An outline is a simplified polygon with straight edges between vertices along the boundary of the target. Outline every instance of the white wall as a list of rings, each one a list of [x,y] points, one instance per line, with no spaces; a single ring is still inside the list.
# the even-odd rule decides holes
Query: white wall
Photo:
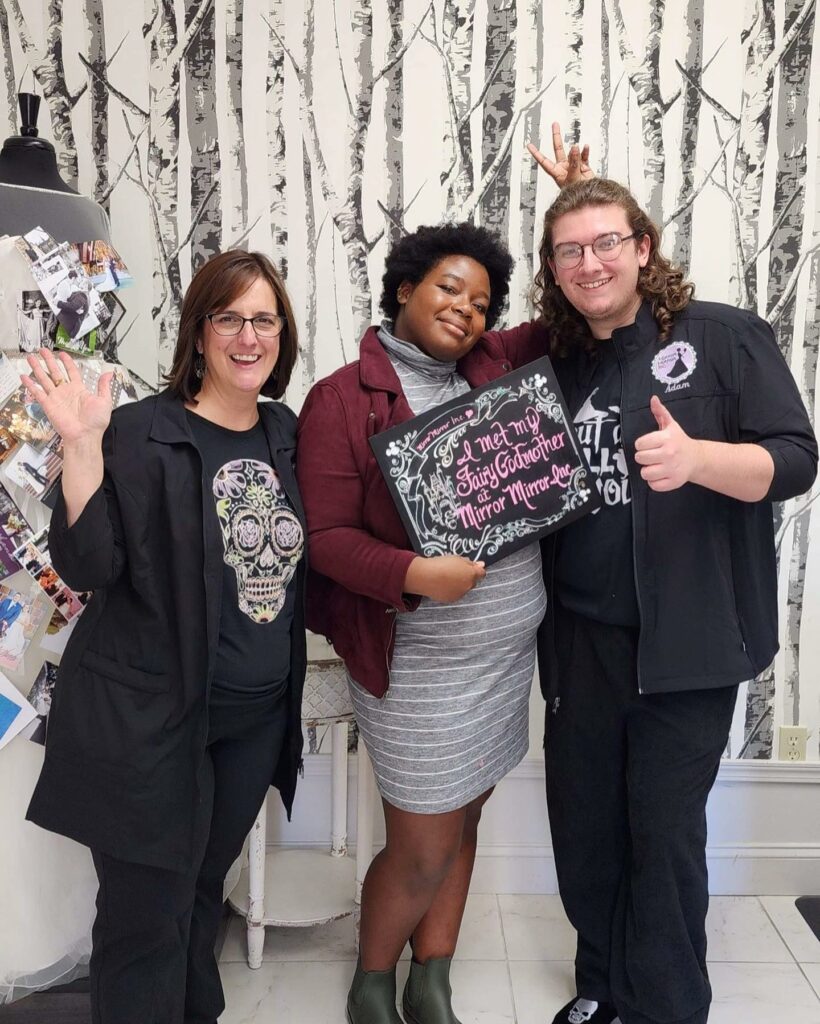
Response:
[[[121,359],[151,385],[168,363],[178,293],[208,245],[225,247],[244,240],[286,262],[306,355],[289,395],[296,407],[313,380],[356,356],[356,338],[367,309],[374,310],[390,224],[382,209],[400,184],[395,216],[408,229],[447,217],[471,216],[502,231],[519,261],[509,321],[524,318],[540,215],[554,196],[554,186],[541,174],[531,195],[525,136],[547,147],[554,117],[592,143],[592,164],[627,182],[664,223],[666,249],[686,257],[700,297],[742,303],[775,320],[779,342],[812,410],[816,385],[820,280],[820,18],[806,0],[768,0],[705,4],[702,19],[695,0],[587,0],[583,5],[481,0],[390,0],[379,4],[358,0],[150,0],[146,5],[97,0],[106,54],[104,101],[92,106],[89,74],[78,55],[90,52],[86,5],[68,0],[51,39],[62,43],[62,68],[47,45],[47,0],[31,0],[9,13],[6,86],[31,88],[31,67],[39,68],[40,89],[64,86],[76,100],[60,125],[75,134],[72,152],[41,112],[42,134],[55,140],[67,176],[75,159],[79,188],[94,191],[100,143],[94,129],[105,128],[113,237],[137,279],[125,296],[130,330],[121,348]],[[808,848],[816,860],[817,789],[803,783],[820,762],[820,544],[813,540],[811,499],[798,499],[779,511],[781,647],[770,683],[741,694],[730,753],[763,762],[742,769],[742,782],[725,766],[712,804],[712,840],[726,849],[758,850],[754,863],[778,861],[759,850]],[[482,835],[482,852],[506,846],[538,851],[530,859],[541,885],[549,884],[540,776],[540,699],[533,695],[531,756],[494,797]],[[203,131],[221,154],[210,200],[200,207],[192,171],[201,147],[193,133],[195,98],[214,104]],[[811,769],[777,768],[776,726],[783,721],[808,726]],[[481,178],[483,146],[488,161],[506,151],[511,172],[484,195],[451,187],[461,171]],[[402,86],[388,74],[390,19],[397,20],[407,49],[401,55]],[[310,769],[299,796],[299,814],[315,819],[321,790]],[[399,142],[393,141],[387,101],[392,88],[404,102]],[[508,42],[498,87],[481,96],[489,65]],[[472,109],[465,152],[454,147],[452,121]],[[701,109],[695,111],[681,67],[701,83]],[[184,54],[181,41],[192,17],[205,31]],[[0,116],[12,133],[17,116],[4,91],[0,97]],[[662,111],[659,147],[651,146],[651,110]],[[187,91],[196,67],[210,67],[195,96]],[[288,834],[299,840],[313,835],[300,816]],[[174,30],[179,42],[166,56],[156,49]],[[452,14],[473,15],[455,39]],[[230,50],[241,27],[241,60]],[[799,878],[803,855],[787,857]],[[792,296],[784,317],[777,316],[782,297]],[[310,34],[314,40],[313,70],[308,69]],[[242,124],[231,91],[242,98]],[[361,169],[362,191],[349,190]],[[149,146],[166,162],[149,160]],[[749,735],[763,711],[763,727]],[[217,242],[203,240],[209,225]]]
[[[709,802],[707,856],[712,894],[798,895],[817,892],[820,878],[820,767],[812,764],[759,764],[726,760],[722,765]],[[546,812],[543,760],[529,756],[501,782],[485,808],[479,832],[479,845],[472,887],[473,892],[554,893],[557,887]],[[277,795],[273,791],[268,798],[268,846],[329,848],[331,775],[329,754],[307,756],[305,776],[300,782],[292,821],[288,824]],[[353,756],[348,771],[348,815],[350,844],[356,848],[356,764]],[[377,849],[384,841],[383,821],[378,808],[374,835]]]
[[[64,173],[91,192],[101,165],[105,169],[114,239],[135,274],[120,358],[152,385],[170,360],[179,298],[193,268],[210,250],[239,243],[269,251],[285,267],[299,317],[304,356],[288,397],[297,408],[311,382],[354,357],[361,327],[378,313],[379,280],[393,218],[407,229],[446,218],[472,217],[502,233],[519,260],[509,322],[525,318],[540,216],[556,192],[544,174],[531,181],[525,136],[547,147],[553,118],[591,142],[593,165],[628,183],[665,227],[665,248],[689,264],[700,297],[743,304],[772,319],[782,349],[813,410],[820,338],[820,174],[820,20],[807,0],[748,0],[719,4],[688,0],[588,0],[584,3],[542,4],[540,0],[385,0],[150,0],[145,4],[69,0],[47,40],[48,0],[6,3],[9,26],[3,59],[8,70],[0,110],[12,132],[16,117],[7,94],[20,79],[30,89],[32,66],[52,97],[40,117],[44,136],[55,138]],[[820,545],[813,542],[811,501],[800,498],[775,511],[781,557],[781,652],[769,677],[744,692],[730,755],[763,760],[777,758],[776,725],[802,723],[810,730],[809,759],[820,761]],[[99,67],[107,84],[95,98],[88,86],[98,81],[80,61],[95,41],[105,44]],[[504,155],[486,193],[477,186],[485,168]],[[203,153],[214,171],[196,192]],[[72,103],[59,115],[57,97],[64,86]],[[452,125],[461,118],[466,126],[461,148]]]

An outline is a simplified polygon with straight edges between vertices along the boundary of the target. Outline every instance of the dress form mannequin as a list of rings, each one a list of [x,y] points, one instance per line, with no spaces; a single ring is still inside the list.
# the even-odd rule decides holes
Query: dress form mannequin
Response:
[[[0,1004],[85,973],[90,949],[90,935],[97,881],[87,849],[24,821],[26,808],[43,763],[42,747],[18,737],[0,752],[0,768],[4,783],[0,790],[0,821],[4,822],[0,855]],[[40,98],[22,94],[20,103],[23,123],[20,136],[7,139],[0,153],[0,234],[20,235],[40,225],[58,241],[109,240],[108,218],[100,205],[70,189],[60,178],[53,146],[36,136],[36,116]],[[0,276],[0,340],[17,338],[16,310],[19,288],[37,288],[25,267],[21,267],[28,285],[8,271]],[[24,673],[6,673],[25,695],[37,667],[34,643],[23,661]],[[44,523],[43,511],[33,501],[23,507],[35,530]],[[12,238],[0,240],[0,259],[17,260]],[[22,571],[17,575],[28,593],[36,593],[38,587]],[[15,499],[24,497],[15,491]]]
[[[0,234],[20,235],[40,225],[58,241],[82,242],[100,239],[110,242],[110,228],[105,210],[94,201],[78,194],[63,181],[60,175],[53,145],[38,137],[36,123],[40,97],[29,93],[20,93],[21,134],[6,139],[0,152]]]
[[[55,152],[53,146],[45,140],[23,136],[14,136],[6,139],[0,152],[0,181],[6,184],[49,189],[70,194],[78,194],[61,179],[58,171]]]
[[[61,179],[57,165],[54,147],[45,140],[39,139],[36,125],[41,97],[30,93],[18,93],[18,99],[22,121],[20,135],[7,138],[0,153],[0,182],[17,185],[50,189],[56,191],[78,194]]]

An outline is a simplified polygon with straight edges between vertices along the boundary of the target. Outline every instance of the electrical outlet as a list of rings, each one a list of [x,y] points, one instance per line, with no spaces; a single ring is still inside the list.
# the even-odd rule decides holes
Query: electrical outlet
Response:
[[[790,726],[780,725],[779,730],[779,754],[780,760],[796,762],[806,760],[807,743],[808,732],[807,727],[799,726]]]

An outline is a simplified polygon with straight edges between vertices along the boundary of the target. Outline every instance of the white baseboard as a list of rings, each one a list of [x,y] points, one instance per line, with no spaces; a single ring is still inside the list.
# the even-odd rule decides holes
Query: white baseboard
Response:
[[[709,840],[707,852],[711,892],[716,895],[797,895],[820,892],[820,764],[814,763],[724,761],[709,802]],[[543,761],[528,757],[499,784],[482,817],[472,891],[486,893],[554,893],[558,890],[546,816]],[[330,756],[316,755],[306,759],[305,777],[300,781],[293,821],[285,824],[280,802],[273,798],[269,804],[269,846],[328,846],[330,809]],[[348,767],[348,799],[351,847],[355,848],[355,758],[351,758]],[[383,841],[383,824],[378,810],[374,838],[378,849]]]

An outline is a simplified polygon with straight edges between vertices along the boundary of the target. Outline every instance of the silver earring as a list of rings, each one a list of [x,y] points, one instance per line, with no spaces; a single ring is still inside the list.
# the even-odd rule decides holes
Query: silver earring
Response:
[[[204,358],[201,353],[197,353],[194,359],[194,371],[196,376],[200,381],[204,378],[206,370],[206,366]]]

